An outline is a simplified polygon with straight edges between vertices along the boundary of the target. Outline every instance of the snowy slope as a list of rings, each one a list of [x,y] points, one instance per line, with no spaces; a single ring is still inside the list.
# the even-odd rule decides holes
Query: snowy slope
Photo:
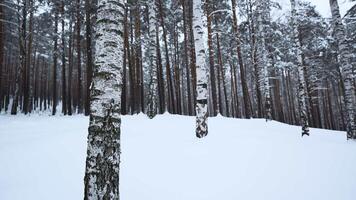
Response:
[[[356,196],[356,142],[346,140],[345,133],[340,132],[311,129],[311,137],[300,138],[300,128],[275,122],[266,123],[262,120],[238,120],[219,117],[209,119],[210,135],[201,141],[195,138],[195,118],[178,116],[164,115],[151,120],[142,115],[123,117],[122,132],[121,199],[126,200],[247,200],[354,200]],[[72,200],[83,199],[83,180],[86,150],[86,140],[88,119],[80,116],[69,117],[21,116],[0,116],[0,200]]]

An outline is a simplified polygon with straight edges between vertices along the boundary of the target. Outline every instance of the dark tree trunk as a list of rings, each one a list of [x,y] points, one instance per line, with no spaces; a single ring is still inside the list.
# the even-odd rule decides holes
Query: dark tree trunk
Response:
[[[86,67],[87,71],[86,72],[86,89],[85,108],[85,114],[87,117],[90,113],[90,87],[92,80],[92,62],[93,64],[92,57],[92,25],[91,21],[92,13],[92,0],[85,0],[85,9],[86,23],[85,21],[86,27],[86,56],[87,54]]]
[[[233,18],[233,29],[237,43],[236,49],[237,51],[238,60],[240,69],[241,82],[243,94],[243,100],[245,116],[246,118],[250,118],[252,113],[252,107],[248,88],[246,75],[241,49],[241,41],[238,24],[237,21],[236,4],[236,0],[231,0],[232,4]]]
[[[166,71],[167,91],[168,96],[167,101],[167,105],[168,111],[172,111],[174,109],[173,102],[175,101],[174,96],[173,86],[173,82],[171,74],[171,65],[170,61],[168,48],[167,33],[166,27],[164,23],[165,12],[164,11],[162,3],[162,0],[158,0],[158,8],[159,12],[160,22],[163,32],[163,37],[165,52]]]
[[[83,113],[83,100],[82,95],[83,97],[82,90],[83,83],[82,81],[82,77],[81,58],[81,13],[81,0],[76,0],[76,41],[77,61],[77,84],[77,99],[78,113]]]
[[[69,56],[68,61],[69,68],[68,73],[68,95],[67,102],[68,115],[72,115],[73,114],[72,107],[73,109],[72,101],[73,103],[72,92],[72,87],[73,69],[73,60],[74,56],[73,45],[73,21],[72,23],[73,17],[71,17],[69,24],[69,45],[68,52]]]
[[[218,112],[217,102],[216,81],[215,69],[214,56],[212,32],[212,17],[210,14],[212,9],[211,8],[210,1],[212,0],[206,0],[205,4],[207,20],[208,40],[209,61],[210,71],[210,80],[212,97],[212,101],[211,103],[213,107],[213,109],[210,113],[214,116],[216,116]]]
[[[56,113],[57,101],[57,68],[58,50],[58,10],[58,5],[56,5],[55,10],[54,35],[54,41],[53,60],[53,74],[52,97],[53,104],[52,105],[52,115],[55,115]]]
[[[3,19],[1,20],[0,21],[0,113],[3,107],[4,97],[4,75],[5,68],[4,61],[4,43],[5,31],[3,21],[1,21],[5,19],[5,15],[3,7],[4,1],[5,0],[0,0],[0,19]]]
[[[64,0],[62,0],[61,5],[61,14],[62,22],[61,20],[62,28],[62,34],[61,38],[62,42],[62,113],[65,115],[67,115],[67,103],[66,84],[66,53],[65,55],[66,50],[65,35],[65,20],[64,11],[65,9]]]

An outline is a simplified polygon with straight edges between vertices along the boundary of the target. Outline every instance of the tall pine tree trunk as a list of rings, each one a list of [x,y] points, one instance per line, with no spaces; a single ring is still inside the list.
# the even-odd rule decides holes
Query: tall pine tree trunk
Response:
[[[19,103],[20,97],[20,82],[21,76],[22,78],[25,73],[26,59],[26,34],[27,28],[26,30],[27,18],[27,6],[26,1],[24,1],[22,6],[19,4],[23,1],[18,0],[17,2],[18,6],[18,13],[20,13],[21,11],[22,16],[18,15],[18,20],[19,24],[18,29],[19,40],[18,38],[19,46],[19,63],[17,66],[15,81],[15,88],[11,112],[12,115],[16,115]]]
[[[213,109],[210,114],[213,116],[216,116],[218,112],[217,102],[216,85],[215,67],[214,58],[214,54],[212,32],[212,16],[210,15],[212,11],[211,12],[211,7],[213,7],[209,4],[213,3],[208,0],[206,0],[205,4],[207,20],[208,40],[209,61],[210,73],[211,95],[212,93],[212,102],[211,102]]]
[[[123,55],[123,32],[124,10],[125,6],[123,0],[99,0],[98,5],[96,27],[96,41],[95,48],[96,50],[95,57],[93,83],[91,89],[91,109],[88,140],[88,145],[86,166],[85,179],[85,195],[84,199],[89,200],[108,199],[119,200],[119,174],[120,152],[120,127],[121,121],[120,117],[122,77]]]
[[[168,96],[167,101],[167,107],[169,112],[173,110],[174,113],[174,103],[175,99],[174,98],[173,81],[171,73],[171,65],[169,55],[167,33],[167,29],[164,22],[165,12],[164,14],[163,4],[162,0],[158,0],[158,6],[160,18],[160,21],[163,33],[163,37],[165,52],[166,71],[167,91]]]
[[[26,56],[27,56],[26,61],[27,76],[26,81],[27,81],[26,86],[28,91],[25,93],[27,93],[27,97],[28,98],[24,99],[24,104],[26,104],[27,105],[23,107],[25,114],[30,113],[33,107],[32,103],[34,102],[32,101],[33,95],[33,90],[34,90],[32,82],[33,78],[33,71],[34,65],[32,65],[32,61],[33,37],[33,27],[34,9],[34,4],[33,0],[29,0],[29,25],[28,36],[27,34],[28,40],[26,48],[27,53]]]
[[[65,49],[66,51],[65,45],[66,47],[65,38],[65,18],[64,11],[65,9],[64,0],[62,0],[61,3],[61,23],[62,27],[61,31],[62,31],[61,35],[62,49],[62,112],[65,116],[67,113],[67,100],[66,83],[66,58]]]
[[[183,17],[183,22],[184,42],[184,61],[186,72],[186,79],[187,103],[187,112],[183,114],[192,115],[192,99],[191,82],[191,71],[189,67],[190,65],[189,58],[188,60],[189,54],[189,50],[188,46],[189,40],[189,22],[188,17],[189,7],[187,4],[187,0],[180,0],[182,1]],[[182,84],[184,83],[182,80]],[[184,99],[184,94],[183,97]]]
[[[86,19],[85,23],[86,29],[86,53],[87,57],[86,64],[86,87],[85,110],[85,115],[89,115],[90,113],[90,85],[92,81],[92,63],[93,65],[92,56],[92,26],[91,22],[92,10],[92,0],[85,0],[85,13]]]
[[[58,10],[58,6],[56,3],[55,12],[54,37],[54,41],[53,60],[53,74],[52,95],[52,102],[53,100],[52,109],[52,115],[55,115],[56,113],[57,101],[57,71],[58,47]]]
[[[81,55],[81,50],[82,52],[81,45],[81,0],[77,0],[76,3],[76,41],[77,61],[77,81],[78,85],[77,90],[77,99],[78,113],[82,113],[83,111],[83,104],[82,91],[82,87],[83,85],[82,80]]]
[[[5,18],[3,6],[4,0],[0,0],[0,19],[3,19],[1,20],[0,21],[0,113],[3,107],[4,100],[4,96],[6,95],[3,94],[4,90],[4,84],[5,80],[4,75],[5,68],[4,61],[4,38],[5,34],[4,33],[5,29],[4,28],[4,24],[2,20],[6,19]]]
[[[68,68],[69,66],[68,73],[68,94],[67,103],[68,115],[72,115],[72,101],[73,103],[72,94],[72,87],[73,61],[73,21],[72,23],[73,18],[72,16],[69,22],[69,42],[68,55],[69,53],[68,60]]]
[[[243,96],[244,107],[245,115],[246,118],[250,118],[252,115],[252,108],[251,101],[248,88],[246,75],[245,68],[243,61],[243,59],[241,49],[241,41],[239,29],[237,19],[236,4],[236,0],[231,0],[232,4],[233,18],[233,29],[237,43],[236,47],[238,59],[240,70],[241,81]]]

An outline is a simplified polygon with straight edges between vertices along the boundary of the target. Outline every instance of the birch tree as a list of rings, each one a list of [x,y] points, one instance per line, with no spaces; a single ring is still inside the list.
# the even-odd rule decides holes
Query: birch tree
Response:
[[[304,67],[302,63],[302,54],[301,45],[299,40],[298,23],[297,25],[296,14],[296,0],[290,0],[291,4],[291,21],[293,32],[293,36],[294,44],[293,42],[295,55],[297,58],[297,63],[298,79],[299,83],[298,92],[298,99],[300,118],[300,123],[302,127],[302,136],[307,135],[309,135],[308,113],[306,98],[307,93],[306,91],[305,72]]]
[[[341,73],[343,77],[344,91],[344,99],[346,115],[346,123],[347,139],[356,139],[356,135],[355,116],[354,111],[355,113],[355,98],[353,82],[353,68],[351,62],[351,57],[352,55],[349,49],[348,42],[345,31],[344,25],[343,25],[339,9],[338,0],[329,0],[331,10],[332,14],[332,18],[334,30],[334,37],[337,42],[338,46],[338,59],[340,63]]]
[[[149,13],[149,43],[148,47],[149,53],[149,89],[148,104],[147,113],[148,117],[152,119],[153,118],[157,115],[157,109],[158,100],[157,87],[158,83],[157,76],[157,56],[156,45],[156,33],[157,25],[156,12],[157,10],[155,0],[150,0],[148,5]]]
[[[208,107],[207,103],[208,93],[207,89],[208,81],[208,77],[207,66],[205,61],[206,57],[204,41],[203,36],[204,38],[203,22],[202,20],[204,16],[202,9],[202,4],[201,0],[193,0],[193,22],[196,53],[196,72],[197,78],[196,93],[197,91],[196,100],[196,136],[199,138],[205,137],[208,132],[207,121],[208,115],[207,111]]]
[[[269,32],[267,23],[268,23],[269,3],[271,3],[267,0],[259,0],[258,3],[257,11],[258,17],[258,48],[257,47],[258,55],[258,67],[260,70],[260,75],[262,76],[262,80],[257,80],[263,82],[263,84],[258,84],[263,86],[263,91],[265,99],[265,116],[266,120],[272,120],[271,98],[270,89],[268,69],[269,63],[268,58],[268,54],[266,40],[266,33],[268,30]]]
[[[120,117],[122,77],[123,55],[123,27],[125,2],[122,0],[99,0],[97,10],[95,56],[93,81],[91,89],[91,100],[90,109],[91,109],[88,140],[88,145],[85,178],[85,195],[84,199],[90,200],[107,199],[119,200],[119,173],[120,151],[120,127],[121,121]]]

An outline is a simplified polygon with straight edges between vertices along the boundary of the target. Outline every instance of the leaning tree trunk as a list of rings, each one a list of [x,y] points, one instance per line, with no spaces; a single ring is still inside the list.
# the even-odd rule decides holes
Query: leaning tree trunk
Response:
[[[207,89],[208,81],[208,77],[207,66],[205,60],[206,58],[204,41],[203,37],[204,37],[203,23],[202,20],[204,16],[202,9],[202,4],[201,0],[194,0],[193,5],[193,20],[194,34],[196,50],[196,72],[197,77],[196,92],[197,92],[196,99],[196,136],[199,138],[206,136],[208,132],[207,121],[208,115],[207,110],[208,106],[207,105],[208,93]]]
[[[96,27],[96,35],[94,71],[93,82],[91,89],[90,119],[88,141],[88,145],[85,178],[85,195],[84,199],[88,200],[109,199],[119,200],[119,174],[120,152],[120,127],[121,121],[120,117],[121,99],[122,77],[123,55],[123,38],[124,4],[124,0],[99,0],[98,3]]]
[[[340,67],[342,71],[343,80],[344,88],[344,97],[346,116],[346,121],[347,139],[356,139],[356,135],[355,116],[354,112],[355,106],[355,98],[353,82],[353,68],[350,61],[352,55],[349,49],[344,27],[342,21],[340,14],[339,7],[337,0],[329,0],[330,5],[332,14],[332,18],[334,27],[334,32],[335,38],[338,43]]]
[[[148,117],[152,119],[153,118],[157,115],[157,106],[158,100],[157,87],[158,83],[157,76],[158,75],[157,70],[157,61],[156,40],[156,27],[157,29],[156,10],[157,12],[155,0],[150,0],[149,3],[148,7],[149,11],[149,45],[148,49],[149,53],[149,89],[148,102],[147,113]]]
[[[306,85],[304,71],[304,67],[302,63],[302,56],[301,45],[299,39],[298,27],[296,19],[296,0],[291,0],[291,14],[293,34],[294,44],[294,48],[295,54],[297,58],[297,67],[299,84],[298,91],[298,100],[300,112],[300,121],[302,128],[302,136],[307,135],[309,135],[308,112],[308,111],[306,103],[306,96],[307,94],[306,89]]]

